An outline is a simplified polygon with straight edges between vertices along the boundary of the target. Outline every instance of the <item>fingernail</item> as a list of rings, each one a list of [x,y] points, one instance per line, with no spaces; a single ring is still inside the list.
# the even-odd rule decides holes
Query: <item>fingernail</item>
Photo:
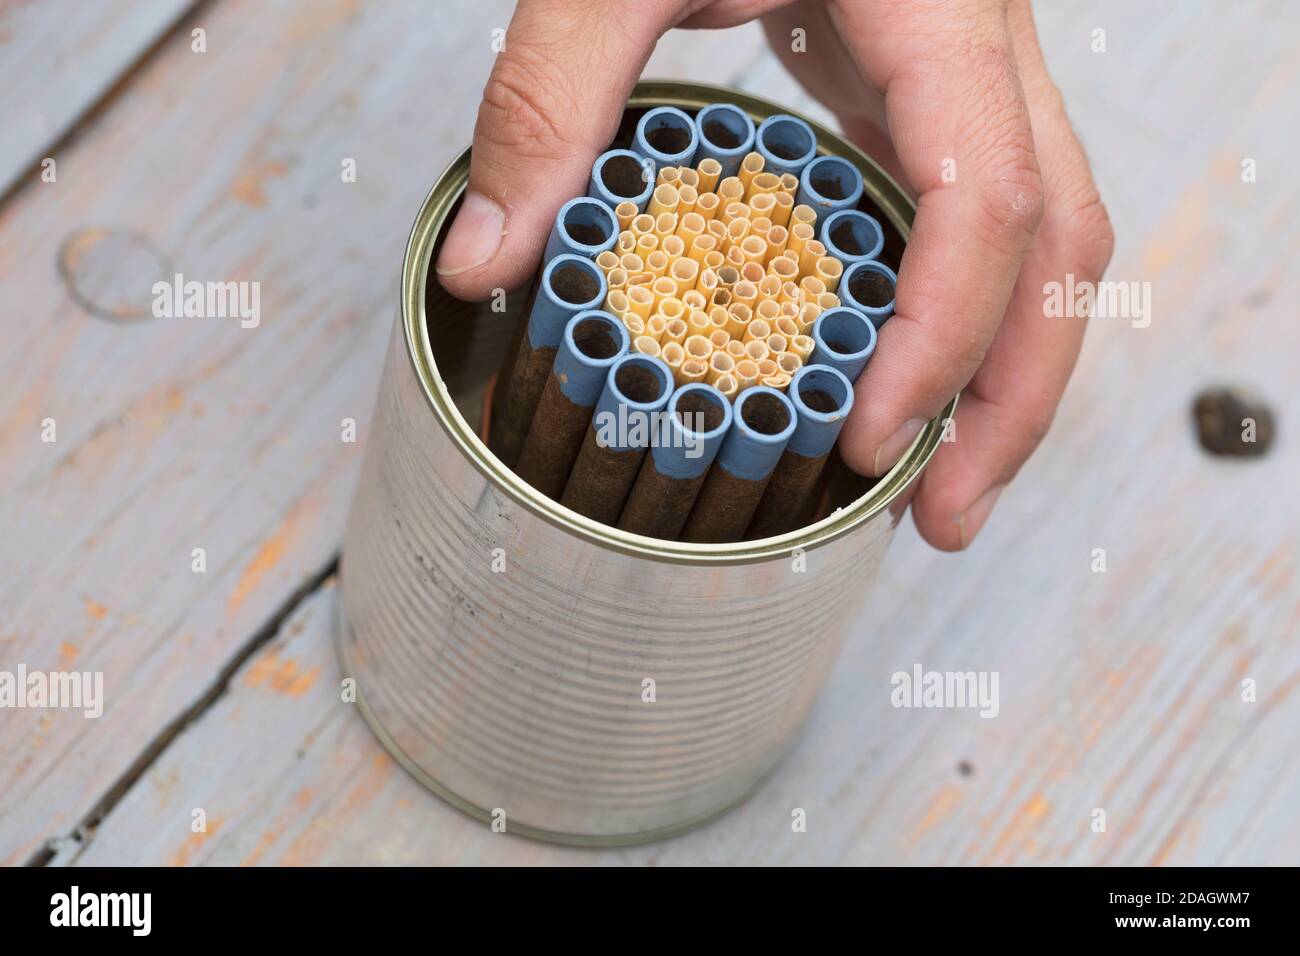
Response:
[[[878,477],[882,475],[895,465],[906,451],[925,424],[925,419],[910,419],[878,448],[874,459],[873,474]]]
[[[966,549],[974,539],[984,525],[1004,487],[1002,484],[988,490],[957,519],[961,549]]]
[[[504,213],[498,205],[486,197],[476,192],[468,192],[455,219],[438,259],[436,271],[441,276],[453,276],[483,265],[495,256],[504,234]]]

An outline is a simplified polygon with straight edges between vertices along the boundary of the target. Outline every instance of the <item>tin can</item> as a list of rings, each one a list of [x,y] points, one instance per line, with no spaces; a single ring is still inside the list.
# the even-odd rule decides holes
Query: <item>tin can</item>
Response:
[[[733,544],[693,544],[640,537],[590,520],[538,493],[502,464],[478,437],[487,389],[511,343],[516,323],[485,306],[457,301],[440,289],[430,267],[468,180],[468,149],[451,164],[426,197],[409,239],[401,276],[401,300],[343,547],[337,634],[343,673],[355,679],[359,710],[394,757],[428,788],[467,813],[523,835],[582,846],[632,844],[677,834],[722,814],[754,790],[790,747],[877,572],[896,523],[887,507],[920,472],[940,443],[944,413],[925,427],[893,471],[876,482],[841,473],[825,483],[832,500],[819,521],[783,536]],[[820,153],[845,157],[864,174],[863,208],[881,221],[887,236],[882,258],[897,267],[914,209],[902,190],[863,153],[814,122]],[[663,104],[691,111],[721,100],[735,103],[758,123],[785,108],[720,87],[646,80],[630,98],[619,140],[629,142],[644,111]],[[509,317],[521,314],[524,290],[509,298]]]

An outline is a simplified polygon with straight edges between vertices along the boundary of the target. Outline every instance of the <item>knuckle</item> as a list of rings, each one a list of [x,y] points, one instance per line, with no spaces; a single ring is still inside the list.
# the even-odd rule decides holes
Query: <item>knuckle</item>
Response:
[[[1044,188],[1041,176],[1031,154],[1027,156],[1014,148],[1005,152],[979,187],[980,224],[986,240],[998,247],[1022,251],[1027,248],[1042,222],[1045,206]]]
[[[1046,438],[1053,424],[1056,410],[1054,403],[1032,403],[1025,411],[1023,423],[1026,445],[1024,451],[1026,457]]]
[[[568,153],[568,144],[560,120],[565,99],[562,86],[548,77],[546,66],[533,62],[522,47],[515,47],[499,56],[484,90],[475,130],[476,138],[529,159],[561,158]]]
[[[963,52],[964,64],[963,74],[973,79],[965,94],[963,108],[965,118],[958,132],[977,173],[976,197],[978,201],[981,229],[1000,247],[1023,250],[1039,227],[1044,211],[1044,184],[1036,153],[1034,135],[1014,55],[1006,44],[991,40],[970,43]]]
[[[987,336],[972,335],[957,342],[952,349],[951,359],[953,368],[963,387],[970,381],[983,363],[987,354],[989,342]],[[955,393],[956,389],[950,389]]]
[[[1050,149],[1052,173],[1049,177],[1047,221],[1043,232],[1089,276],[1097,280],[1104,273],[1114,252],[1115,234],[1107,209],[1101,198],[1082,146],[1067,123],[1063,123],[1060,136],[1053,140]]]
[[[1075,206],[1067,213],[1062,231],[1064,240],[1087,275],[1099,278],[1104,274],[1114,252],[1115,234],[1106,208],[1094,186],[1090,186],[1090,196],[1081,204]]]
[[[1064,96],[1060,88],[1045,70],[1023,74],[1021,79],[1027,99],[1031,105],[1034,113],[1034,123],[1038,123],[1040,118],[1054,125],[1064,124],[1068,126],[1069,121]]]

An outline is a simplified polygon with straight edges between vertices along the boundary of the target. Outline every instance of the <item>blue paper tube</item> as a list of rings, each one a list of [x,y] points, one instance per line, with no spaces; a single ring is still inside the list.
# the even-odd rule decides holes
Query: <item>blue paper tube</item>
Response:
[[[816,154],[816,137],[808,123],[792,115],[778,114],[768,118],[761,123],[756,132],[755,150],[764,158],[764,171],[778,174],[790,173],[798,176]]]
[[[736,399],[735,419],[701,490],[682,534],[683,540],[699,543],[721,543],[738,541],[743,536],[763,495],[771,475],[796,429],[797,418],[794,406],[783,393],[766,385],[748,388]]]
[[[543,270],[524,334],[521,338],[499,412],[493,411],[489,447],[508,467],[515,465],[554,361],[566,324],[576,313],[600,307],[608,291],[603,272],[589,258],[569,253],[562,253],[550,261]]]
[[[617,360],[610,368],[589,427],[561,498],[561,504],[592,519],[611,525],[617,521],[645,458],[653,436],[661,429],[673,388],[673,377],[670,369],[660,358],[631,352]]]
[[[878,334],[871,320],[858,310],[847,306],[840,306],[822,312],[813,324],[812,335],[815,344],[809,363],[830,366],[840,371],[851,382],[855,382],[874,352]]]
[[[589,197],[603,201],[613,209],[623,202],[633,202],[639,212],[644,212],[654,189],[656,172],[652,163],[643,156],[627,149],[615,149],[601,154],[594,162],[587,192]]]
[[[861,199],[864,187],[862,175],[855,165],[840,157],[834,156],[824,156],[812,160],[802,169],[796,203],[809,205],[816,212],[818,224],[831,213],[841,210],[854,209]]]
[[[520,477],[548,496],[558,499],[563,491],[591,420],[594,407],[605,385],[610,368],[627,352],[630,342],[626,328],[618,318],[600,310],[586,310],[569,319],[539,400],[515,470]]]
[[[894,310],[897,276],[889,267],[876,260],[857,261],[846,268],[842,276],[837,290],[842,303],[861,312],[868,317],[877,329],[893,314]]]
[[[669,400],[663,426],[657,432],[620,517],[618,527],[629,532],[672,540],[680,534],[733,419],[732,405],[717,389],[702,383],[691,383],[678,388]]]
[[[856,209],[840,209],[819,218],[819,237],[829,254],[840,260],[846,268],[856,262],[877,258],[884,247],[884,234],[880,223],[873,217]]]
[[[705,107],[698,112],[694,121],[699,139],[699,146],[695,158],[696,164],[707,157],[718,161],[722,168],[719,179],[736,176],[743,157],[753,150],[756,133],[754,123],[747,114],[734,104],[726,103],[716,103]]]
[[[618,221],[611,207],[603,201],[586,197],[579,197],[566,202],[558,212],[544,251],[543,266],[562,253],[571,253],[593,259],[602,252],[613,248],[619,232]]]
[[[842,372],[828,365],[809,364],[801,368],[793,377],[787,393],[796,410],[797,422],[795,430],[772,474],[745,536],[749,539],[769,537],[792,530],[806,510],[829,455],[853,406],[854,396],[852,384]]]
[[[693,120],[680,109],[665,106],[651,109],[642,117],[637,126],[632,147],[633,151],[649,159],[654,163],[656,177],[660,169],[669,166],[692,166],[699,143],[699,137]]]

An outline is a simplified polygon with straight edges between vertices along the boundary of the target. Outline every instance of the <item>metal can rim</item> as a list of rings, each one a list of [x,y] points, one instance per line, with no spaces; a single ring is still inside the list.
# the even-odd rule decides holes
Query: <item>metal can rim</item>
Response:
[[[491,452],[461,414],[437,370],[428,335],[425,294],[431,255],[438,233],[468,181],[470,151],[468,147],[449,164],[426,195],[408,238],[401,275],[401,316],[408,358],[434,415],[464,456],[496,487],[538,517],[596,545],[643,558],[685,564],[742,564],[786,556],[797,550],[810,551],[853,531],[880,513],[919,475],[941,443],[945,421],[954,414],[958,398],[954,397],[937,417],[927,423],[902,459],[864,495],[817,522],[779,536],[729,544],[695,544],[665,540],[628,533],[577,514],[529,486]],[[819,155],[838,155],[856,164],[863,174],[864,191],[906,240],[916,209],[901,188],[876,162],[837,133],[803,116],[818,136]],[[664,104],[693,110],[713,102],[730,101],[746,110],[756,122],[779,112],[799,116],[795,111],[744,93],[712,85],[665,80],[641,80],[627,102],[633,108]]]

